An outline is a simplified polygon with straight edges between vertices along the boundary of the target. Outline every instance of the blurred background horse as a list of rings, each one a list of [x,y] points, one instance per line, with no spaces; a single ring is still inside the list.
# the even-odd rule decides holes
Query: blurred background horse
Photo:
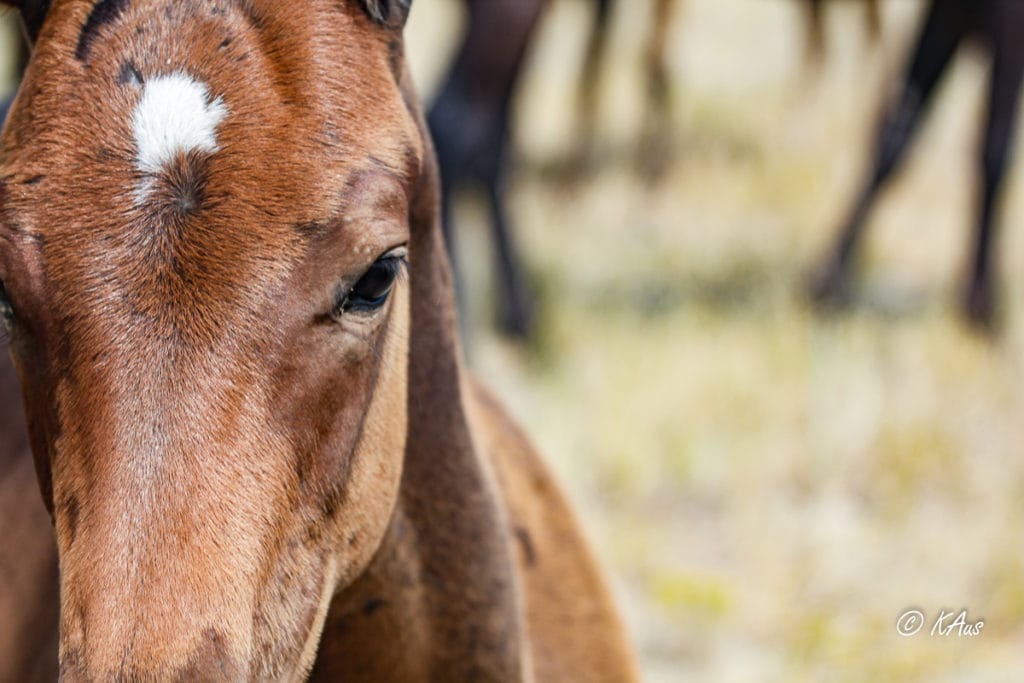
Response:
[[[445,231],[450,253],[459,273],[452,203],[459,190],[473,186],[483,191],[488,207],[500,290],[497,320],[500,329],[513,336],[526,337],[532,328],[534,303],[510,223],[505,187],[511,155],[511,125],[513,98],[531,43],[549,0],[465,0],[469,20],[461,46],[427,118],[437,147],[443,180],[442,201]],[[579,88],[579,116],[580,138],[585,154],[594,144],[600,66],[605,59],[613,7],[613,0],[590,0],[594,13]],[[668,117],[669,77],[664,54],[676,0],[655,0],[644,70],[647,96],[653,113],[651,127],[660,128]]]
[[[973,38],[981,45],[991,61],[987,93],[987,111],[984,117],[977,167],[981,174],[981,185],[975,219],[975,239],[963,301],[964,315],[969,322],[981,328],[991,328],[995,323],[998,299],[992,265],[997,207],[1016,131],[1021,82],[1024,72],[1024,3],[1017,0],[931,0],[900,93],[884,116],[875,146],[875,156],[866,180],[849,213],[837,242],[815,285],[814,293],[818,301],[840,303],[849,298],[851,261],[876,198],[899,168],[908,147],[920,127],[938,86],[962,44]]]
[[[490,223],[498,288],[496,321],[500,330],[514,337],[526,338],[533,327],[535,303],[507,205],[507,184],[512,162],[512,116],[515,93],[549,0],[463,0],[469,17],[456,55],[428,115],[430,127],[437,146],[444,184],[442,192],[445,231],[458,279],[462,281],[452,203],[463,189],[477,189],[483,193]],[[650,0],[642,51],[642,95],[645,112],[639,140],[638,168],[651,181],[661,177],[671,160],[672,90],[668,51],[673,22],[679,11],[682,0]],[[600,158],[597,134],[602,71],[606,61],[616,3],[611,0],[586,0],[592,15],[576,92],[577,134],[568,167],[574,177],[593,170]],[[816,65],[825,57],[826,32],[824,0],[798,0],[805,18],[806,63]],[[877,40],[881,32],[879,0],[863,0],[869,36]],[[618,11],[635,14],[644,7],[631,3]],[[461,310],[468,315],[463,291]]]

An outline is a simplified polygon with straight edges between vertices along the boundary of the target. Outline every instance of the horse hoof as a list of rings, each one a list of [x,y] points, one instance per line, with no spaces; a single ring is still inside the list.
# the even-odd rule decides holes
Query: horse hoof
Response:
[[[970,289],[964,301],[964,316],[968,324],[975,329],[987,333],[994,333],[998,326],[998,320],[997,309],[994,298],[987,287],[976,287]]]
[[[640,142],[637,150],[634,164],[636,171],[647,184],[653,186],[660,182],[668,173],[674,161],[674,156],[671,144],[664,136],[658,136],[647,134]]]
[[[817,308],[841,308],[847,306],[852,298],[851,288],[849,278],[845,270],[836,266],[831,266],[812,276],[808,288],[811,301]]]
[[[534,316],[532,306],[523,302],[519,302],[513,305],[504,306],[499,316],[498,327],[501,333],[513,339],[524,340],[528,339],[532,336],[534,325]]]

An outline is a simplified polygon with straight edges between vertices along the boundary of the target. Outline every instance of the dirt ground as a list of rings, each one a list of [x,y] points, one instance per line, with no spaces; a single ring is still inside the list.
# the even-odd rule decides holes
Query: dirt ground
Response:
[[[497,389],[543,448],[577,504],[611,574],[651,681],[1006,681],[1024,672],[1024,560],[1018,546],[1024,513],[1024,391],[1024,278],[1024,201],[1018,169],[1008,179],[999,257],[1007,320],[1000,338],[990,341],[965,330],[956,315],[976,189],[975,149],[986,62],[976,50],[963,52],[909,164],[875,209],[863,254],[857,303],[849,314],[823,317],[808,308],[802,292],[807,273],[829,243],[863,172],[884,88],[901,69],[923,3],[913,0],[886,3],[882,43],[866,42],[858,3],[835,2],[829,14],[830,56],[815,74],[803,68],[799,15],[790,0],[688,0],[672,29],[674,126],[665,143],[676,163],[656,185],[638,176],[631,161],[643,108],[637,71],[648,2],[621,3],[612,60],[606,65],[599,153],[608,163],[585,183],[567,184],[552,171],[574,141],[573,90],[588,17],[584,1],[558,0],[536,48],[518,106],[517,137],[522,161],[513,179],[514,217],[544,310],[538,340],[523,349],[490,332],[491,257],[481,207],[470,197],[461,208],[460,244],[474,307],[471,365]],[[411,57],[425,96],[433,89],[462,17],[453,0],[416,0],[409,35]],[[941,611],[962,611],[985,626],[975,637],[929,634]],[[898,635],[896,620],[908,607],[922,610],[927,626],[914,637]]]

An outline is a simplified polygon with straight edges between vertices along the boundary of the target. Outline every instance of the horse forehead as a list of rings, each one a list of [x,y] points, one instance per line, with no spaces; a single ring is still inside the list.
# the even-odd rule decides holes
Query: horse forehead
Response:
[[[136,152],[135,165],[142,174],[157,174],[171,164],[178,155],[187,155],[192,153],[213,154],[218,151],[217,129],[230,112],[222,98],[211,95],[209,86],[183,69],[172,73],[158,75],[143,81],[141,74],[133,73],[129,76],[139,81],[142,92],[131,115],[131,123]]]
[[[339,51],[327,65],[322,34],[340,33],[327,42],[372,58],[374,41],[356,45],[359,34],[351,17],[323,29],[304,27],[305,34],[281,38],[265,2],[170,2],[155,0],[123,0],[115,2],[57,4],[4,137],[4,177],[48,185],[50,192],[24,190],[13,197],[47,196],[53,213],[71,212],[70,220],[47,220],[48,228],[80,227],[91,210],[102,216],[150,214],[164,218],[187,219],[216,203],[235,219],[246,213],[268,226],[284,219],[297,223],[315,222],[331,211],[335,192],[352,168],[370,157],[405,172],[411,148],[421,145],[402,100],[388,68],[358,68]],[[380,66],[388,64],[386,48],[375,55]],[[381,97],[389,84],[397,97]],[[279,20],[296,22],[293,10]],[[54,187],[64,201],[52,201]],[[325,3],[310,3],[323,13]],[[103,22],[94,19],[104,6]]]
[[[4,134],[0,173],[8,188],[3,202],[7,221],[43,237],[45,269],[60,288],[110,294],[107,284],[122,286],[118,295],[149,315],[186,292],[208,304],[205,310],[225,314],[241,308],[226,295],[282,282],[309,250],[301,226],[319,224],[347,205],[348,179],[371,163],[413,178],[423,153],[423,139],[391,69],[389,46],[356,16],[339,11],[352,3],[310,1],[309,12],[333,23],[306,27],[295,16],[305,12],[268,2],[127,0],[99,26],[89,17],[103,3],[56,2]],[[341,223],[346,235],[359,224]],[[281,38],[282,25],[295,31]]]
[[[4,220],[41,237],[43,267],[68,310],[130,313],[130,320],[153,320],[213,337],[218,325],[260,303],[260,296],[285,280],[306,251],[300,226],[320,222],[337,207],[347,178],[366,158],[365,136],[358,130],[359,108],[344,101],[340,117],[317,99],[327,95],[281,80],[310,80],[316,75],[303,54],[280,56],[269,50],[249,19],[233,14],[181,15],[162,23],[131,12],[145,5],[174,5],[134,0],[89,43],[86,64],[75,51],[81,43],[84,3],[58,3],[3,137]],[[185,300],[190,304],[178,320],[168,316],[167,309]],[[349,71],[333,75],[333,83],[349,81]],[[227,3],[180,3],[214,8]]]
[[[285,10],[285,3],[231,0],[103,0],[98,3],[71,2],[55,4],[19,101],[32,107],[32,117],[12,116],[21,148],[45,146],[65,155],[106,138],[122,148],[130,145],[137,151],[134,160],[143,171],[152,171],[180,151],[217,152],[226,128],[244,128],[245,147],[236,146],[235,153],[246,151],[259,158],[258,168],[268,168],[287,154],[270,154],[274,141],[295,147],[295,158],[316,158],[312,146],[343,143],[350,154],[372,140],[385,140],[385,130],[399,112],[398,90],[388,45],[351,14],[350,3],[313,1]]]

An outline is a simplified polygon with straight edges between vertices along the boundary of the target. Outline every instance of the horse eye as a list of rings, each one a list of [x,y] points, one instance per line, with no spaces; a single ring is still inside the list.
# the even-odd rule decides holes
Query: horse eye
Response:
[[[372,312],[382,307],[387,300],[395,282],[405,262],[405,254],[403,249],[401,252],[390,252],[376,261],[363,275],[347,293],[335,310],[335,315],[353,312]]]

